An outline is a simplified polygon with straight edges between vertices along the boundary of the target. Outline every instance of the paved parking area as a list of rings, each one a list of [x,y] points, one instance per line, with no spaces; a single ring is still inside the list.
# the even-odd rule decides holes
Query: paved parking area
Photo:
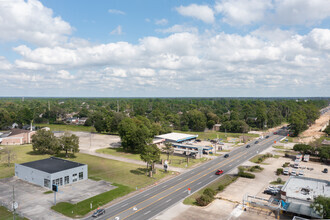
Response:
[[[0,181],[0,202],[8,207],[11,204],[13,196],[13,184],[15,188],[15,201],[17,201],[19,205],[17,211],[27,218],[35,220],[52,219],[70,219],[50,209],[50,207],[54,205],[54,194],[44,194],[48,189],[23,181],[14,176],[10,178],[2,179]],[[77,183],[60,187],[59,191],[56,195],[56,202],[68,202],[75,203],[115,188],[116,187],[105,181],[95,181],[88,179]]]

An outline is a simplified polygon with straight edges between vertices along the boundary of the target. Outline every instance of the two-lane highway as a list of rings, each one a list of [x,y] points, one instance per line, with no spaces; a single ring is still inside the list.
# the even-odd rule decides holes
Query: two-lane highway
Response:
[[[226,158],[222,156],[205,163],[198,167],[180,175],[129,198],[114,205],[106,209],[106,213],[97,219],[109,219],[120,220],[127,219],[142,220],[149,219],[190,195],[188,193],[188,189],[189,187],[192,194],[220,177],[214,174],[217,169],[222,169],[226,173],[257,154],[274,144],[274,141],[278,141],[284,137],[280,135],[270,135],[269,138],[261,140],[258,144],[250,143],[251,148],[246,148],[246,145],[238,148],[229,153],[230,157]],[[85,219],[92,219],[90,216]]]

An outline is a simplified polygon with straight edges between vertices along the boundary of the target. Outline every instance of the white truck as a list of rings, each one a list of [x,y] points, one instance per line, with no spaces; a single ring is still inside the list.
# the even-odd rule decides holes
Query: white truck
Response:
[[[310,158],[310,155],[309,154],[305,154],[304,157],[303,161],[304,160],[306,162],[308,162]]]

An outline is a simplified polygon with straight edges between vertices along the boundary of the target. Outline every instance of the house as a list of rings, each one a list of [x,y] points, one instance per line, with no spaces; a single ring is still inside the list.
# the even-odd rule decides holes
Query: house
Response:
[[[27,144],[31,143],[32,139],[32,135],[36,134],[35,133],[35,131],[26,130],[22,129],[12,129],[9,133],[3,134],[0,137],[0,143],[3,145],[16,145]]]
[[[78,124],[80,125],[84,125],[85,123],[88,118],[86,117],[81,117],[83,118],[78,118]]]
[[[49,158],[20,164],[15,164],[15,176],[25,181],[44,187],[51,189],[53,185],[61,186],[74,183],[80,181],[88,179],[88,165],[79,163],[54,157]]]

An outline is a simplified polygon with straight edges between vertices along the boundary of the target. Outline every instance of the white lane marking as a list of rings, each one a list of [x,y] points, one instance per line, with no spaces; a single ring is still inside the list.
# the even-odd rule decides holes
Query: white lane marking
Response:
[[[181,178],[181,177],[177,179],[179,180],[183,179]]]
[[[185,193],[189,190],[184,190],[183,193]]]
[[[125,204],[120,207],[124,207],[128,205],[128,203]]]
[[[161,188],[164,188],[168,185],[165,185]]]
[[[146,194],[142,197],[145,197],[149,195],[150,193]]]
[[[214,177],[214,175],[213,175],[208,178],[210,178]]]
[[[166,203],[167,203],[173,199],[170,199],[165,202]]]
[[[201,184],[203,182],[198,182],[197,185]]]
[[[231,167],[233,165],[231,164],[228,166]]]
[[[145,215],[151,212],[152,211],[147,211],[147,212],[143,214]]]

